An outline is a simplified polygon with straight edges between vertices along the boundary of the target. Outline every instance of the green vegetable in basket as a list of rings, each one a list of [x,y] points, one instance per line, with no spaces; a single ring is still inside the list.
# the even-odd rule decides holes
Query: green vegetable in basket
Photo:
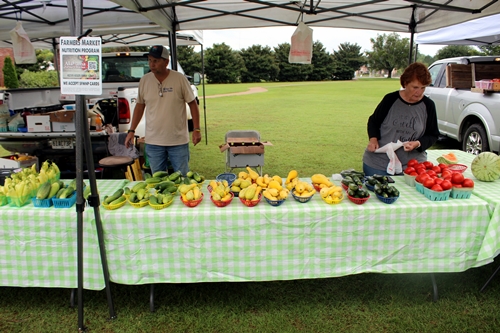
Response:
[[[117,199],[116,199],[108,204],[111,206],[116,205],[121,203],[125,201],[126,199],[126,197],[122,195],[123,196],[121,196]]]
[[[120,188],[121,189],[116,190],[114,194],[104,199],[103,204],[108,205],[112,202],[118,199],[123,196],[124,190]]]

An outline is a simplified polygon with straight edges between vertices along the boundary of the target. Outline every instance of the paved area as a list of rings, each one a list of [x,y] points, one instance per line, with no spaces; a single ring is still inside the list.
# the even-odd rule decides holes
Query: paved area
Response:
[[[215,95],[205,96],[205,98],[214,98],[231,96],[244,95],[258,93],[267,92],[268,90],[264,88],[260,87],[252,87],[254,88],[249,88],[247,91],[234,93],[223,94]]]

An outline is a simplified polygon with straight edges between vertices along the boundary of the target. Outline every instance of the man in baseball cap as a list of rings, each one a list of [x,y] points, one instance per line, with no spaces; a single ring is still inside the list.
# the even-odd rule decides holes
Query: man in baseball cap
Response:
[[[150,55],[151,56],[155,58],[158,58],[169,59],[169,52],[167,48],[161,45],[155,45],[150,48],[149,53],[143,54],[146,56]]]

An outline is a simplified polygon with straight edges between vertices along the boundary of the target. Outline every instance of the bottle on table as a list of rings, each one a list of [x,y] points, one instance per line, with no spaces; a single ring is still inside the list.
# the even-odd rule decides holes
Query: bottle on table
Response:
[[[95,120],[95,130],[98,131],[102,131],[103,127],[102,126],[102,120],[100,116],[97,116]]]

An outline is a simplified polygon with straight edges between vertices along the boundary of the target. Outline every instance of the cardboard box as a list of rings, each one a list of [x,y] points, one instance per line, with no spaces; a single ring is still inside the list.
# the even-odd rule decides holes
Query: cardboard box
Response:
[[[13,154],[15,155],[3,156],[5,157],[0,157],[0,169],[14,169],[31,167],[33,164],[37,164],[37,171],[38,169],[38,158],[35,156],[25,156],[19,155]],[[21,158],[21,160],[18,159]]]
[[[52,112],[46,114],[50,116],[50,120],[52,124],[52,132],[72,132],[76,131],[75,120],[75,111],[67,110],[61,110]]]
[[[52,131],[55,132],[74,132],[76,131],[76,127],[74,122],[52,122]]]
[[[27,115],[26,117],[28,132],[51,132],[51,128],[50,117],[47,115]]]
[[[266,141],[262,142],[257,138],[240,138],[234,137],[236,138],[228,138],[226,143],[219,146],[221,152],[225,152],[228,148],[231,154],[264,154],[265,146],[272,146],[272,143]]]

